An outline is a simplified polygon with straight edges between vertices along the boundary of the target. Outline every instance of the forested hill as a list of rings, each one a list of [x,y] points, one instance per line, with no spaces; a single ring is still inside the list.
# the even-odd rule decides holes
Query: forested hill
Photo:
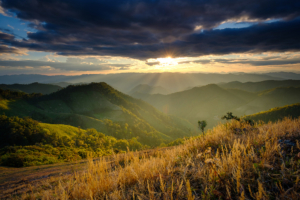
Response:
[[[67,124],[86,129],[93,128],[107,135],[113,136],[119,139],[124,138],[128,139],[134,137],[138,137],[140,142],[147,145],[152,146],[158,145],[162,142],[170,141],[182,137],[191,135],[191,129],[193,126],[185,120],[172,116],[167,115],[159,111],[149,104],[143,101],[135,99],[116,90],[107,84],[103,83],[93,83],[86,85],[69,86],[49,95],[44,95],[32,98],[24,96],[14,100],[6,97],[10,95],[1,95],[3,100],[0,100],[0,111],[9,116],[21,116],[19,117],[29,116],[38,121],[55,124]],[[2,91],[3,94],[8,92]]]
[[[34,82],[36,83],[26,84],[14,84],[10,85],[4,84],[0,84],[0,89],[6,90],[17,91],[21,91],[29,94],[32,93],[36,93],[49,94],[57,91],[63,88],[57,85],[45,84]]]

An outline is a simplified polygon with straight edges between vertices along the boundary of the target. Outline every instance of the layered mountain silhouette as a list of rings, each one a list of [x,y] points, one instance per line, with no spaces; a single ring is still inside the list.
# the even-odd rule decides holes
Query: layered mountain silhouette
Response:
[[[185,90],[190,87],[201,86],[209,84],[215,84],[223,82],[224,83],[233,81],[246,82],[250,81],[253,82],[268,80],[280,80],[285,79],[276,74],[276,75],[280,77],[274,77],[268,74],[258,74],[236,73],[227,74],[207,73],[172,73],[167,72],[163,73],[131,73],[109,74],[82,75],[76,76],[62,76],[64,75],[50,76],[33,74],[25,75],[10,75],[0,76],[0,83],[7,84],[12,84],[17,83],[26,84],[34,82],[45,83],[58,83],[59,86],[65,87],[68,83],[73,84],[83,83],[100,82],[105,82],[121,92],[126,93],[131,90],[135,87],[140,84],[147,84],[153,86],[160,86],[166,89],[171,92],[176,92]],[[290,76],[294,75],[295,76],[300,77],[300,75],[292,73]],[[66,82],[61,84],[60,82]]]

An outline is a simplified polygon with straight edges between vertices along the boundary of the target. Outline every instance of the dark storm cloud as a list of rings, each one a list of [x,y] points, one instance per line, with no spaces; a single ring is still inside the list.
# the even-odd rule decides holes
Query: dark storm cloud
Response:
[[[5,35],[0,35],[0,40],[6,44],[18,47],[41,51],[56,52],[61,55],[99,55],[126,56],[134,58],[143,59],[167,56],[196,56],[208,54],[224,54],[231,53],[271,51],[294,51],[299,50],[300,20],[300,4],[299,0],[248,0],[242,1],[234,0],[230,1],[216,0],[120,0],[113,1],[105,0],[27,0],[25,4],[23,0],[2,0],[2,7],[16,14],[18,18],[31,22],[30,26],[36,29],[36,33],[28,33],[28,40],[16,40],[11,34],[9,38]],[[227,20],[242,18],[261,21],[269,19],[279,19],[283,21],[264,24],[257,24],[251,27],[240,29],[233,29],[213,30],[212,28]],[[194,28],[199,25],[206,31],[195,33]]]
[[[75,71],[83,71],[81,70],[90,71],[107,70],[114,69],[118,69],[123,70],[129,67],[129,65],[125,64],[108,64],[106,63],[94,65],[76,63],[78,64],[76,64],[72,62],[68,63],[69,62],[64,63],[60,62],[56,62],[38,61],[32,60],[12,61],[8,61],[0,60],[0,66],[3,67],[8,67],[12,68],[17,67],[30,67],[37,68],[49,66],[49,67],[62,70]]]

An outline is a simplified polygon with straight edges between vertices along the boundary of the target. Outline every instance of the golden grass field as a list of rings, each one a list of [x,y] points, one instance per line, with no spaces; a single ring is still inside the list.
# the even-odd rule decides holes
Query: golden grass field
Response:
[[[209,131],[205,135],[188,140],[182,145],[169,149],[165,149],[149,156],[145,154],[137,154],[133,152],[129,152],[122,156],[114,155],[113,164],[104,159],[96,161],[89,160],[85,170],[80,172],[45,179],[42,183],[35,186],[27,185],[29,190],[25,193],[7,198],[26,199],[150,199],[164,199],[168,200],[185,199],[292,199],[300,199],[300,188],[299,183],[300,171],[299,167],[300,163],[300,118],[295,120],[287,119],[275,123],[257,124],[253,127],[247,124],[234,121],[225,124],[221,124]]]

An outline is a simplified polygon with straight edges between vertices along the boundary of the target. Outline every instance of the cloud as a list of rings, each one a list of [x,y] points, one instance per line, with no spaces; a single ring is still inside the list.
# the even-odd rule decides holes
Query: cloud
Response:
[[[300,4],[298,0],[277,1],[271,0],[247,0],[243,1],[203,0],[119,0],[113,2],[106,0],[27,0],[25,5],[21,0],[2,0],[2,7],[10,12],[15,13],[18,18],[30,22],[30,26],[38,31],[28,33],[27,39],[16,40],[14,36],[8,33],[7,35],[0,34],[0,40],[5,44],[18,48],[25,48],[38,51],[55,52],[60,55],[76,55],[119,56],[135,58],[143,60],[171,55],[175,57],[182,56],[196,56],[212,54],[221,54],[269,51],[273,52],[290,51],[299,51],[300,19]],[[262,22],[246,28],[216,30],[212,29],[227,21],[247,22]],[[272,23],[263,23],[271,19],[281,19]]]
[[[17,54],[24,54],[24,52],[23,52],[17,48],[13,47],[9,47],[6,45],[1,45],[1,42],[0,45],[0,55],[5,54],[12,54],[10,53]]]
[[[282,65],[299,64],[300,64],[300,58],[296,58],[292,59],[278,59],[270,60],[272,59],[264,60],[245,60],[247,59],[240,60],[242,59],[237,60],[233,60],[217,59],[214,61],[216,62],[230,64],[249,64],[253,66],[262,66],[273,65],[271,66]]]
[[[1,67],[18,68],[32,67],[33,68],[49,67],[54,69],[58,69],[68,71],[94,71],[109,70],[113,69],[118,70],[123,70],[130,67],[130,65],[126,64],[106,64],[108,63],[92,65],[90,64],[84,64],[68,62],[62,63],[64,62],[49,62],[45,61],[27,60],[16,61],[6,60],[0,60],[0,65]]]

